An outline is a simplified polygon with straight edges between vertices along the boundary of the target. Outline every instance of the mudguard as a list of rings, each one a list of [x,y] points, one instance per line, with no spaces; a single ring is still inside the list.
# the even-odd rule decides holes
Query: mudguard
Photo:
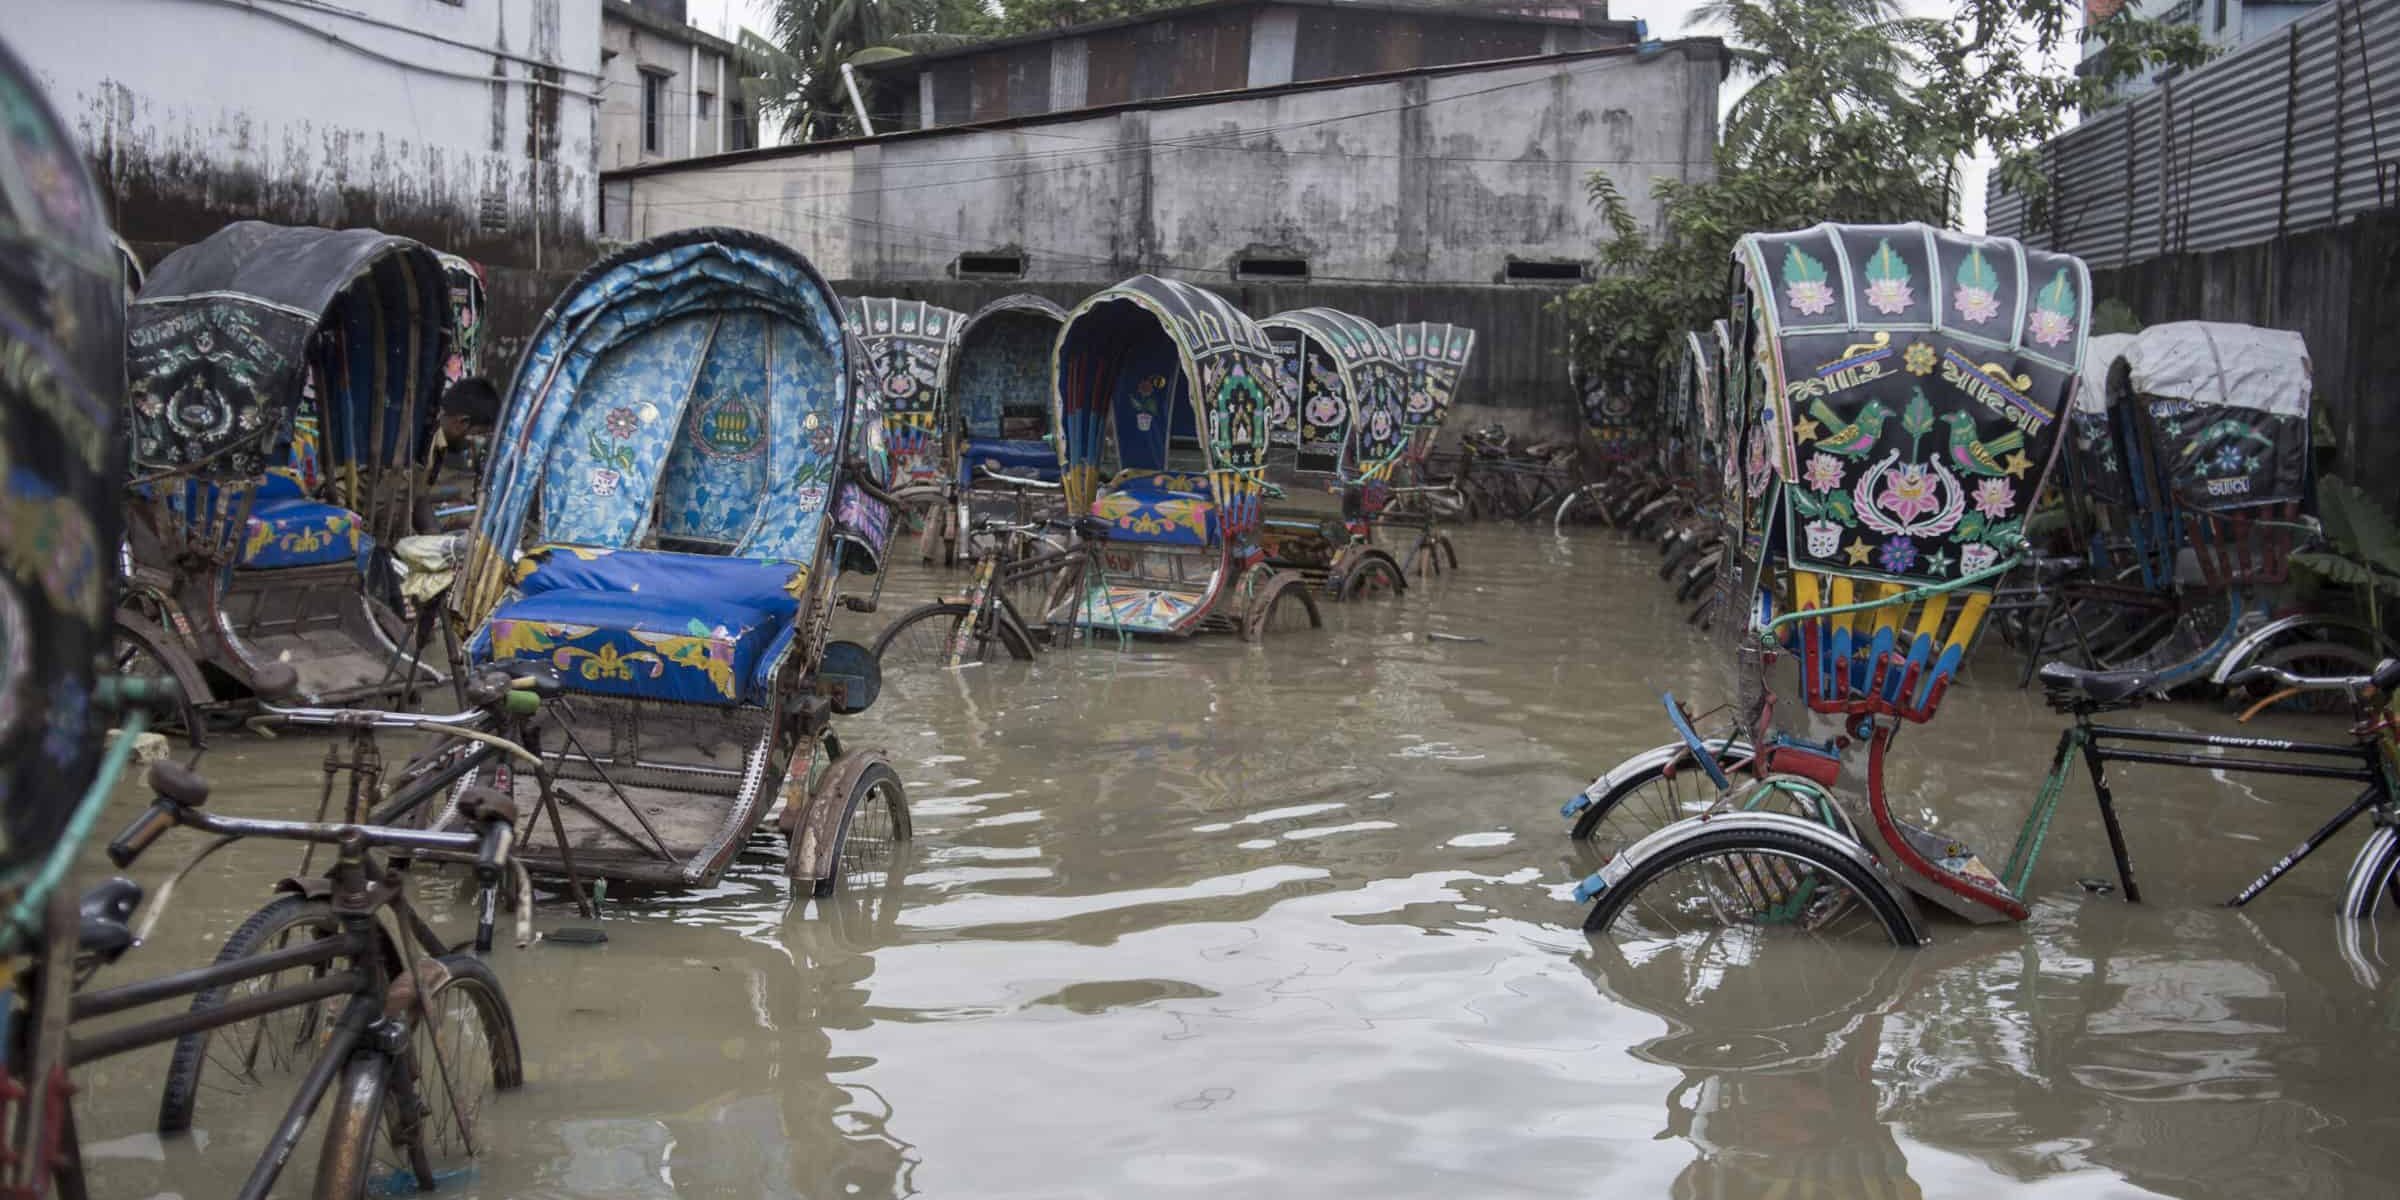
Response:
[[[1642,772],[1655,769],[1689,756],[1691,747],[1679,740],[1641,752],[1614,765],[1562,807],[1561,816],[1573,818],[1623,782]],[[1753,749],[1748,739],[1719,737],[1705,743],[1719,759],[1732,758],[1737,760],[1749,757]]]
[[[1905,915],[1920,945],[1927,939],[1923,917],[1912,893],[1895,883],[1862,843],[1822,824],[1783,813],[1755,811],[1706,814],[1670,824],[1634,842],[1578,885],[1574,894],[1577,902],[1588,902],[1629,876],[1638,866],[1685,841],[1705,833],[1739,830],[1773,831],[1798,837],[1831,856],[1842,857],[1864,868]]]
[[[2210,676],[2210,683],[2222,685],[2237,671],[2249,665],[2255,656],[2288,634],[2302,630],[2329,630],[2352,636],[2343,639],[2374,645],[2380,657],[2400,657],[2400,645],[2365,622],[2329,614],[2299,614],[2270,621],[2238,639],[2219,659]]]

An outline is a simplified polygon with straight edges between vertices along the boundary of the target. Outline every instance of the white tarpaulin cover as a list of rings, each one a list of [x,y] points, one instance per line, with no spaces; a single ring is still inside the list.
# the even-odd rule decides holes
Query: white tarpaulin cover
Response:
[[[2134,337],[2132,345],[2121,352],[2128,363],[2134,391],[2146,396],[2187,400],[2199,403],[2250,408],[2278,415],[2304,417],[2308,414],[2313,380],[2304,339],[2295,332],[2216,322],[2179,322],[2150,327]]]

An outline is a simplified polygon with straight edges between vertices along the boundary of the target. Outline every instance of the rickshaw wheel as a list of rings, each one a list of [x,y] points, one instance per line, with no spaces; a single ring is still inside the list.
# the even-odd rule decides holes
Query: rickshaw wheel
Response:
[[[1323,627],[1322,617],[1314,597],[1304,580],[1292,573],[1277,571],[1256,591],[1241,627],[1243,639],[1254,642],[1261,641],[1270,633],[1279,634]]]
[[[160,721],[159,731],[179,733],[195,748],[205,746],[206,727],[199,713],[198,704],[206,695],[195,696],[193,681],[199,677],[196,669],[188,672],[175,670],[174,661],[156,634],[128,620],[122,613],[115,624],[112,661],[113,675],[175,681],[178,685],[179,698],[171,714]]]
[[[897,843],[909,840],[913,830],[901,779],[886,762],[870,761],[848,778],[837,820],[830,833],[833,849],[828,873],[810,880],[814,896],[830,896],[853,880],[860,883],[879,882],[892,865]],[[814,855],[803,855],[800,850],[814,840],[805,836],[793,849],[790,869],[796,883],[815,870]],[[820,827],[821,815],[812,817],[811,824]]]
[[[1386,600],[1396,596],[1407,587],[1397,567],[1386,557],[1371,555],[1363,558],[1347,572],[1339,597],[1345,602]]]

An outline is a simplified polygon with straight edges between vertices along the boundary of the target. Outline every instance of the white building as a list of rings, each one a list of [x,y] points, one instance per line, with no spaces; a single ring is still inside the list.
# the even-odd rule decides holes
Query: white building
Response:
[[[611,169],[751,148],[756,144],[756,121],[742,94],[738,50],[733,44],[687,25],[684,0],[602,0],[602,95],[599,138],[601,167]]]
[[[181,0],[0,0],[0,34],[31,67],[88,152],[113,203],[118,230],[150,258],[244,217],[298,224],[377,227],[499,267],[575,267],[588,260],[597,230],[600,14],[593,0],[251,0],[240,3],[193,3]]]
[[[2324,0],[2085,0],[2086,30],[2082,38],[2083,61],[2078,70],[2086,73],[2096,68],[2105,46],[2091,27],[2127,8],[2144,19],[2196,27],[2204,40],[2220,52],[2229,51],[2285,27]],[[2150,70],[2116,84],[2111,92],[2120,99],[2144,93],[2157,86],[2157,72]]]

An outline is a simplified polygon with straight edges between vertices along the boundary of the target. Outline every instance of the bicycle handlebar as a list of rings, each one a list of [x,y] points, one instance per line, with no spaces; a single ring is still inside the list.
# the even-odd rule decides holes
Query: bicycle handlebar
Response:
[[[2356,692],[2373,685],[2375,681],[2372,675],[2348,676],[2301,676],[2277,666],[2261,664],[2244,668],[2227,677],[2223,685],[2229,688],[2239,687],[2254,683],[2272,682],[2284,688],[2301,691],[2343,691]]]

